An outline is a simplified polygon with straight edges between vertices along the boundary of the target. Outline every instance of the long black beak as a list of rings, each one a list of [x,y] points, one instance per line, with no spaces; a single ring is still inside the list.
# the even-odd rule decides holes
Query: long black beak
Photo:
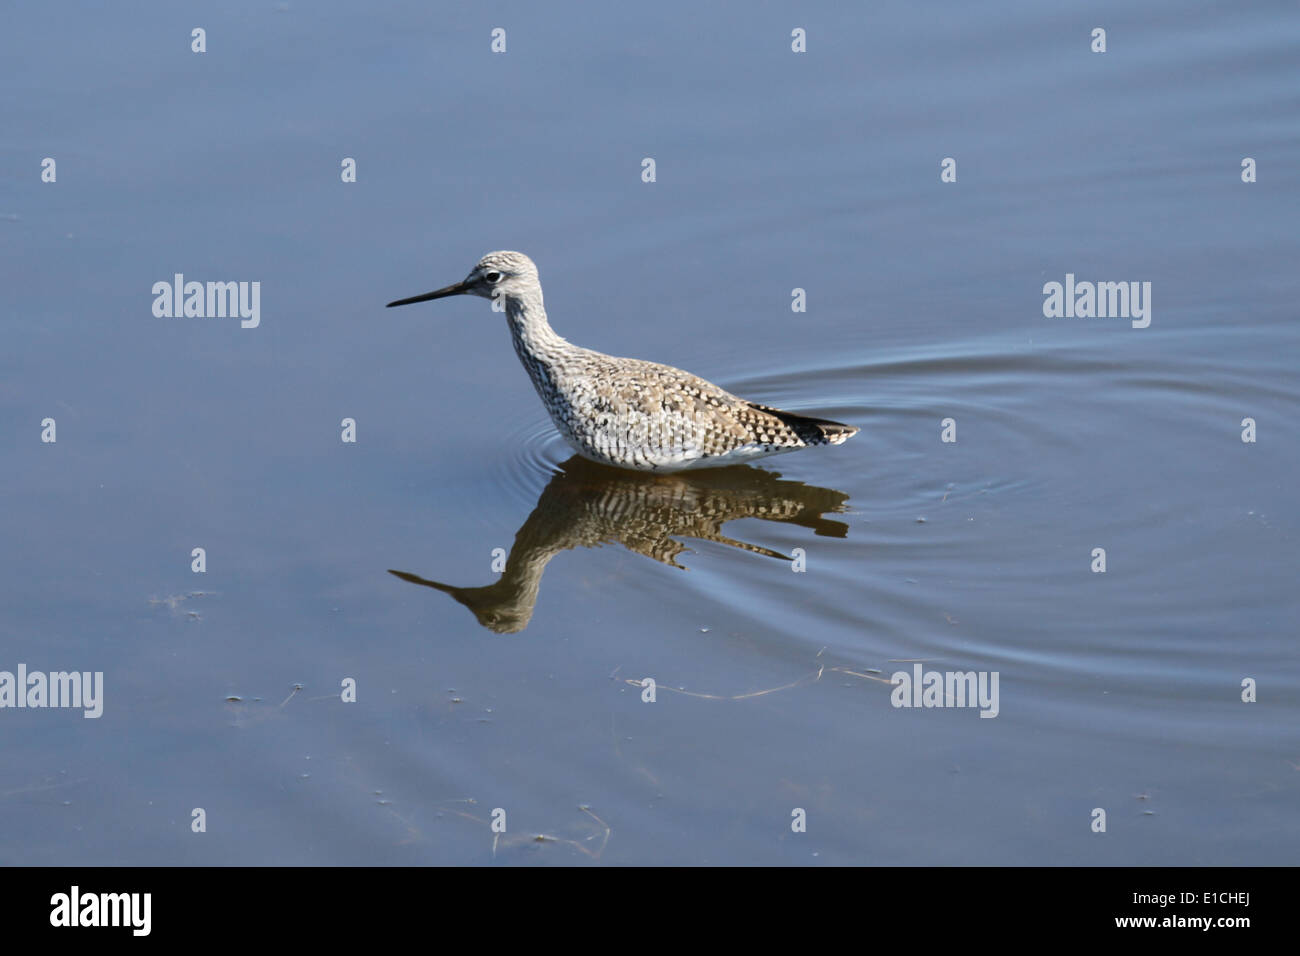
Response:
[[[469,293],[469,281],[463,281],[453,285],[417,296],[394,301],[387,304],[387,307],[391,307],[417,303],[446,297]]]

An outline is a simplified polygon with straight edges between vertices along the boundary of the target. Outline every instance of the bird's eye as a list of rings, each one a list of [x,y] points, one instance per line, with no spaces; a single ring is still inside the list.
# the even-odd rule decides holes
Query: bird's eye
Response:
[[[487,282],[495,284],[501,280],[501,273],[494,271],[490,271],[484,275]]]

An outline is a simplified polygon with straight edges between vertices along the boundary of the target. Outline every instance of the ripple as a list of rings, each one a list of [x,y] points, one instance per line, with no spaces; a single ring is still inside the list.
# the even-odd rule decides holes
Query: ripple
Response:
[[[778,371],[729,380],[725,387],[757,399],[858,424],[862,432],[811,472],[849,494],[846,540],[807,543],[808,573],[742,563],[739,556],[715,549],[683,586],[695,591],[702,617],[784,634],[790,646],[853,666],[887,668],[890,659],[926,658],[943,667],[1002,669],[1025,710],[1077,725],[1105,720],[1116,705],[1149,712],[1176,700],[1214,696],[1233,665],[1229,643],[1205,641],[1204,624],[1229,603],[1264,626],[1278,615],[1282,572],[1260,567],[1225,567],[1216,557],[1229,540],[1238,554],[1273,533],[1249,511],[1261,494],[1235,428],[1244,413],[1289,419],[1297,393],[1282,375],[1263,375],[1250,331],[1220,334],[1211,353],[1194,336],[1134,338],[1122,348],[1077,334],[1035,344],[1012,336],[909,348],[830,364],[796,360]],[[1186,466],[1211,454],[1222,477],[1199,491],[1188,486]],[[1105,545],[1113,563],[1106,576],[1090,572],[1091,548]],[[763,542],[781,551],[800,543],[777,528]],[[958,444],[939,442],[940,420],[957,420]],[[1067,702],[1057,700],[1064,687],[1076,691]]]
[[[533,506],[539,492],[559,470],[562,463],[573,453],[560,437],[549,418],[532,415],[514,426],[504,437],[500,446],[506,453],[493,460],[493,484],[499,489],[500,497],[516,505]]]

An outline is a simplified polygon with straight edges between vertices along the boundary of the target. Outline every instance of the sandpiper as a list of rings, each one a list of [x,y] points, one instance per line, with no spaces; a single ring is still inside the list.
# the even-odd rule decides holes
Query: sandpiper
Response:
[[[520,252],[500,251],[486,254],[463,281],[432,292],[388,303],[390,307],[467,294],[502,302],[516,352],[560,434],[579,455],[600,463],[633,470],[666,472],[729,465],[815,445],[840,444],[857,432],[857,427],[800,415],[745,400],[703,379],[676,368],[643,360],[614,357],[572,344],[557,334],[548,323],[536,265]]]

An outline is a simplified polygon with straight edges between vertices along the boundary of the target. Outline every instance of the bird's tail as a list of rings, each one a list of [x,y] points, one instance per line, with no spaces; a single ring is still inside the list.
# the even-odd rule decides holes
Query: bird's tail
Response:
[[[754,408],[767,413],[780,420],[794,431],[807,445],[830,444],[839,445],[860,431],[858,427],[833,421],[805,416],[753,403],[748,403]]]

